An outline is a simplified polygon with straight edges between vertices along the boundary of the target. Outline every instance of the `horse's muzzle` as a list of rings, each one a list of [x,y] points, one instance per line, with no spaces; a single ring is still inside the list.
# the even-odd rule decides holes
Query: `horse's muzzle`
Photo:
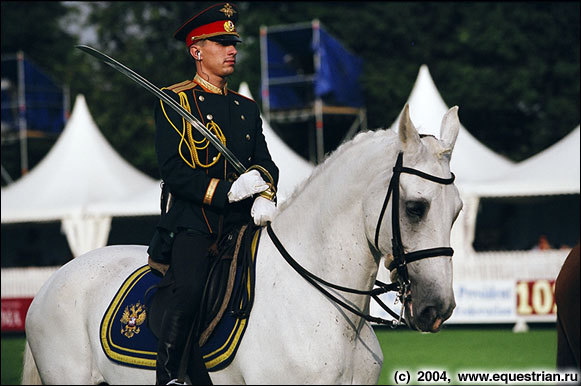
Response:
[[[414,307],[413,302],[409,302],[408,307],[406,307],[406,314],[407,320],[411,322],[411,327],[423,332],[432,332],[434,333],[440,331],[442,325],[452,314],[453,310],[455,307],[455,303],[451,304],[447,309],[443,309],[440,307],[430,306],[432,305],[427,306],[422,309],[414,311]]]

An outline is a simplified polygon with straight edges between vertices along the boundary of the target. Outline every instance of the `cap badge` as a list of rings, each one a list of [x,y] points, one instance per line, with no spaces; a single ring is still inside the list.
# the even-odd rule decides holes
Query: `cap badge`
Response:
[[[235,30],[235,26],[233,22],[229,20],[224,23],[224,30],[227,32],[233,32]]]
[[[220,12],[222,12],[229,18],[233,16],[236,12],[232,6],[228,3],[226,3],[224,7],[221,10],[220,8]]]

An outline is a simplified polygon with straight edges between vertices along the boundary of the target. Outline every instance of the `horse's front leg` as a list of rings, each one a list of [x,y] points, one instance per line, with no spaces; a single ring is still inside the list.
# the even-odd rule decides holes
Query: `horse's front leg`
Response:
[[[369,322],[364,322],[359,332],[354,351],[353,372],[353,384],[364,384],[373,385],[377,384],[381,371],[383,360],[383,354],[378,340],[374,330]]]

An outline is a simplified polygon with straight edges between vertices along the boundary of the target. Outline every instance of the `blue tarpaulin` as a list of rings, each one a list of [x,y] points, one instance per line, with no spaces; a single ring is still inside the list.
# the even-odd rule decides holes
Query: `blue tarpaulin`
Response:
[[[268,95],[262,95],[268,99],[270,109],[287,109],[312,107],[315,98],[320,97],[325,105],[359,107],[364,105],[359,79],[362,71],[362,60],[349,52],[334,38],[321,27],[316,28],[311,25],[302,28],[292,28],[273,31],[266,34],[266,65],[268,80]],[[317,55],[320,59],[320,68],[315,68],[314,59]]]
[[[328,97],[332,100],[333,104],[344,106],[360,107],[364,104],[359,84],[359,78],[362,68],[362,60],[346,51],[337,40],[328,34],[322,27],[320,30],[320,42],[313,42],[313,50],[319,52],[321,62],[319,71],[316,77],[315,84],[315,94],[324,98]]]
[[[24,114],[27,130],[51,133],[59,133],[63,130],[65,123],[66,108],[63,88],[59,86],[44,72],[37,66],[25,57],[21,58],[23,66],[23,84],[19,83],[18,65],[18,58],[15,56],[8,59],[2,59],[2,84],[1,116],[3,130],[19,130],[19,114]],[[19,107],[19,87],[24,87],[24,105]]]

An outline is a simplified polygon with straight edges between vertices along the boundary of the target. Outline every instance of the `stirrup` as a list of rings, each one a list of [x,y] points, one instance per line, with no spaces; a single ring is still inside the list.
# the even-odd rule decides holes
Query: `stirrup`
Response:
[[[180,383],[177,378],[175,379],[173,379],[169,381],[166,385],[186,385],[185,381],[184,383]]]

